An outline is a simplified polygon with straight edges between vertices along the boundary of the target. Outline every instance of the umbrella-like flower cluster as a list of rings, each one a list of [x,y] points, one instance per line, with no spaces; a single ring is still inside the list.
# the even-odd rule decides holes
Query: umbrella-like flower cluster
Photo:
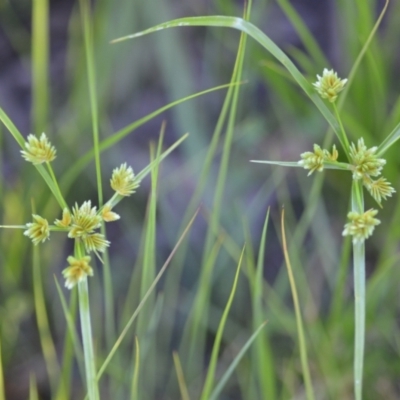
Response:
[[[55,220],[51,226],[46,219],[38,215],[33,214],[33,222],[26,224],[24,234],[30,238],[35,245],[50,238],[50,231],[63,231],[68,233],[68,237],[75,240],[76,244],[82,244],[85,254],[93,252],[100,258],[99,253],[104,252],[110,243],[99,230],[104,222],[111,222],[120,219],[119,215],[111,210],[123,197],[130,196],[138,187],[140,182],[135,176],[132,168],[125,163],[112,171],[111,186],[115,192],[111,199],[98,210],[96,206],[92,206],[91,201],[85,201],[80,207],[76,202],[72,209],[65,207],[62,212],[62,218]],[[44,162],[48,163],[55,159],[56,151],[49,141],[44,132],[39,139],[30,134],[25,145],[26,150],[21,151],[23,158],[36,165]],[[93,275],[93,269],[89,266],[90,258],[87,254],[80,257],[68,257],[69,266],[63,270],[63,275],[66,279],[65,286],[70,289],[86,277]]]
[[[375,146],[369,149],[365,144],[363,138],[360,138],[357,143],[357,147],[353,142],[350,147],[351,167],[350,167],[353,173],[353,179],[358,180],[362,180],[364,186],[379,205],[381,205],[381,201],[392,195],[395,191],[388,181],[383,176],[376,180],[372,178],[380,175],[383,167],[386,163],[386,160],[378,157],[376,153],[378,148]]]

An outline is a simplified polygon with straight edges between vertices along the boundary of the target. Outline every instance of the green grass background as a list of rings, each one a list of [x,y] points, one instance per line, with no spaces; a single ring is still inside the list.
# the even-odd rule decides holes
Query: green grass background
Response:
[[[287,240],[303,318],[312,383],[316,399],[353,399],[352,384],[354,319],[350,242],[341,236],[349,203],[350,177],[335,170],[307,177],[306,171],[250,164],[250,159],[295,161],[315,143],[329,143],[334,138],[323,118],[279,63],[257,43],[230,29],[183,27],[112,45],[111,40],[180,16],[215,15],[243,16],[239,2],[221,0],[203,4],[198,2],[98,0],[82,24],[83,1],[74,5],[66,27],[66,48],[63,74],[52,71],[48,5],[45,0],[35,0],[32,9],[22,1],[17,7],[2,2],[0,11],[2,27],[27,75],[31,74],[32,102],[25,122],[13,121],[24,137],[45,131],[59,153],[53,165],[69,205],[89,199],[98,204],[98,182],[102,181],[104,200],[112,195],[108,183],[113,168],[126,161],[138,172],[150,162],[149,141],[157,143],[162,121],[167,120],[162,148],[166,149],[187,132],[189,136],[146,177],[137,193],[116,207],[122,219],[106,228],[108,239],[112,242],[106,267],[97,262],[94,277],[89,280],[97,368],[101,366],[197,208],[201,207],[193,226],[116,351],[99,382],[101,398],[124,399],[291,399],[306,398],[293,303],[281,245],[280,210],[285,207]],[[85,394],[80,344],[68,330],[65,315],[67,308],[77,326],[75,293],[63,290],[61,300],[54,279],[62,285],[61,272],[73,246],[54,232],[50,241],[34,249],[21,230],[2,230],[0,240],[0,340],[3,379],[0,383],[0,398],[25,398],[82,399]],[[379,213],[382,223],[367,242],[367,312],[364,399],[396,399],[400,396],[398,260],[400,205],[396,194]],[[398,39],[400,4],[393,0],[382,24],[360,64],[340,113],[351,139],[363,137],[369,147],[380,143],[400,120]],[[311,83],[325,67],[336,69],[346,78],[368,37],[383,6],[382,2],[359,0],[331,2],[332,34],[335,52],[328,53],[287,0],[263,1],[253,3],[249,20],[275,38],[280,39],[272,18],[280,13],[292,22],[301,47],[278,42]],[[19,146],[3,124],[1,128],[2,177],[0,189],[2,225],[29,223],[33,210],[52,221],[60,216],[60,208],[38,172],[19,157]],[[246,81],[184,102],[147,120],[140,119],[168,103],[230,81]],[[101,153],[101,177],[96,172],[93,155],[86,166],[77,162],[94,147],[93,135],[112,145]],[[397,145],[386,154],[385,175],[397,190],[399,165]],[[268,321],[240,359],[235,359],[262,322]],[[12,117],[13,109],[3,95],[0,106]],[[223,317],[229,297],[234,294],[225,322]],[[85,47],[84,26],[92,33]],[[181,390],[178,381],[179,362],[182,369]],[[375,204],[367,197],[367,209]],[[232,375],[224,375],[234,365]],[[205,381],[212,389],[204,390]]]

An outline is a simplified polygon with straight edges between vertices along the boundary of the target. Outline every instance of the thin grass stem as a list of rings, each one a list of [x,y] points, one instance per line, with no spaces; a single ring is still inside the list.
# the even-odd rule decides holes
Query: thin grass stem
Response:
[[[137,336],[135,336],[135,351],[134,364],[134,368],[132,380],[131,393],[131,400],[139,400],[138,393],[139,371],[140,363],[140,349],[139,342]]]
[[[51,178],[54,184],[55,188],[56,192],[57,190],[58,195],[62,202],[63,208],[68,208],[67,204],[65,200],[59,187],[59,185],[50,162],[46,162],[47,167]]]
[[[338,109],[335,103],[333,103],[333,107],[336,118],[339,123],[340,129],[338,133],[338,137],[341,143],[348,158],[349,160],[349,149],[350,147],[347,135],[346,134],[342,121],[339,114]]]
[[[79,307],[82,339],[84,352],[85,368],[86,381],[89,400],[99,400],[99,391],[96,376],[96,372],[94,351],[92,333],[90,314],[89,294],[87,277],[86,277],[78,283]],[[75,257],[79,258],[83,256],[84,253],[79,244],[75,243]]]
[[[297,330],[299,342],[300,350],[300,354],[302,369],[305,385],[307,397],[308,400],[313,400],[315,399],[312,385],[307,353],[307,348],[305,338],[302,318],[301,313],[299,300],[295,281],[292,269],[287,247],[285,231],[284,220],[284,209],[282,210],[281,219],[282,241],[284,255],[286,263],[293,299],[295,309]]]
[[[175,350],[173,353],[173,359],[176,372],[180,391],[181,396],[182,400],[190,400],[189,391],[188,393],[187,385],[185,381],[184,374],[180,360],[178,353]]]
[[[365,344],[365,293],[366,289],[365,260],[365,242],[360,243],[353,241],[354,294],[355,302],[355,326],[354,349],[354,384],[355,400],[362,400],[363,369]],[[360,213],[364,213],[364,203],[362,182],[357,181],[353,181],[352,188],[352,211]]]

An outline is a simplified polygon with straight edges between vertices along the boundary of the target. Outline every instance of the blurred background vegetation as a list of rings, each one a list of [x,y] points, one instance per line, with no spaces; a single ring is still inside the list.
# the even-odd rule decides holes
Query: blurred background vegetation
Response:
[[[103,398],[127,399],[132,377],[134,335],[138,335],[142,348],[141,399],[179,399],[171,351],[179,349],[192,398],[197,397],[217,327],[229,294],[241,249],[246,242],[245,264],[224,335],[217,373],[220,377],[256,327],[253,278],[267,208],[271,208],[263,260],[262,320],[268,320],[256,348],[265,355],[263,366],[256,363],[256,351],[247,352],[219,399],[303,399],[304,395],[292,301],[282,254],[279,223],[281,206],[285,206],[288,240],[304,317],[314,390],[318,399],[352,399],[353,305],[350,243],[341,236],[349,203],[350,176],[334,170],[308,177],[304,170],[251,164],[251,159],[296,161],[315,144],[332,142],[326,122],[277,61],[254,42],[248,39],[228,171],[224,184],[217,183],[225,137],[223,132],[203,188],[192,206],[201,210],[183,250],[177,254],[152,299],[152,306],[129,334],[100,384]],[[243,16],[243,2],[230,0],[100,0],[93,2],[92,15],[100,137],[105,138],[172,101],[230,81],[240,36],[237,31],[214,28],[179,28],[111,46],[111,40],[177,17],[203,15]],[[97,199],[94,163],[88,164],[72,182],[63,181],[67,171],[93,146],[89,96],[79,3],[71,0],[51,0],[47,33],[45,11],[35,23],[32,6],[41,1],[1,0],[0,5],[0,105],[23,134],[46,132],[59,152],[54,167],[69,205]],[[125,161],[138,171],[149,163],[149,142],[158,140],[161,124],[166,120],[165,145],[170,145],[188,131],[190,135],[177,150],[160,164],[156,243],[154,266],[158,271],[177,241],[188,206],[199,184],[204,162],[227,90],[220,90],[183,103],[149,120],[102,154],[103,183],[106,198],[112,195],[107,183],[113,168]],[[340,77],[346,78],[384,5],[384,1],[362,0],[257,0],[253,5],[250,20],[274,40],[292,59],[311,82],[326,67],[336,69]],[[30,379],[34,374],[41,399],[56,398],[40,324],[33,290],[32,243],[18,229],[0,231],[0,339],[7,400],[28,398]],[[400,203],[396,194],[380,212],[381,224],[367,243],[367,324],[364,399],[399,399],[400,395],[399,272]],[[392,1],[376,36],[363,59],[340,114],[353,141],[362,136],[368,146],[378,145],[400,120],[399,74],[400,2]],[[115,321],[110,325],[106,318],[101,264],[90,281],[93,327],[98,358],[102,361],[142,296],[143,232],[151,183],[147,177],[136,194],[115,210],[123,217],[109,229]],[[61,213],[38,173],[21,159],[18,146],[4,126],[0,126],[1,167],[0,201],[2,224],[23,225],[31,220],[32,207],[51,221]],[[51,241],[40,246],[40,272],[51,339],[59,365],[72,353],[66,341],[66,323],[53,277],[59,280],[72,244],[53,233]],[[399,188],[399,151],[393,147],[388,153],[384,174],[395,188]],[[82,398],[85,390],[76,360],[62,369],[70,371],[70,398]],[[211,248],[204,242],[215,207],[215,188],[223,190],[222,206]],[[35,64],[34,50],[48,53],[48,66]],[[47,41],[34,44],[34,29],[43,28]],[[193,303],[207,306],[194,323]],[[374,200],[367,198],[367,208]],[[212,273],[204,275],[209,265]]]

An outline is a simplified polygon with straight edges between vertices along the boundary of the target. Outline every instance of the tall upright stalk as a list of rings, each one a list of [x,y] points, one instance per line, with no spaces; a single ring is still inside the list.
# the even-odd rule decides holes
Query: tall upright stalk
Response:
[[[82,338],[83,343],[85,364],[86,380],[89,400],[99,400],[99,394],[96,376],[95,362],[92,337],[92,333],[90,315],[89,295],[87,277],[78,283],[79,301],[79,306],[81,326]]]
[[[353,242],[353,257],[354,279],[355,316],[354,356],[354,384],[355,400],[362,400],[363,365],[364,361],[365,333],[365,289],[366,285],[365,266],[365,242]],[[364,202],[362,185],[357,181],[353,181],[352,190],[351,208],[353,212],[364,213]]]

